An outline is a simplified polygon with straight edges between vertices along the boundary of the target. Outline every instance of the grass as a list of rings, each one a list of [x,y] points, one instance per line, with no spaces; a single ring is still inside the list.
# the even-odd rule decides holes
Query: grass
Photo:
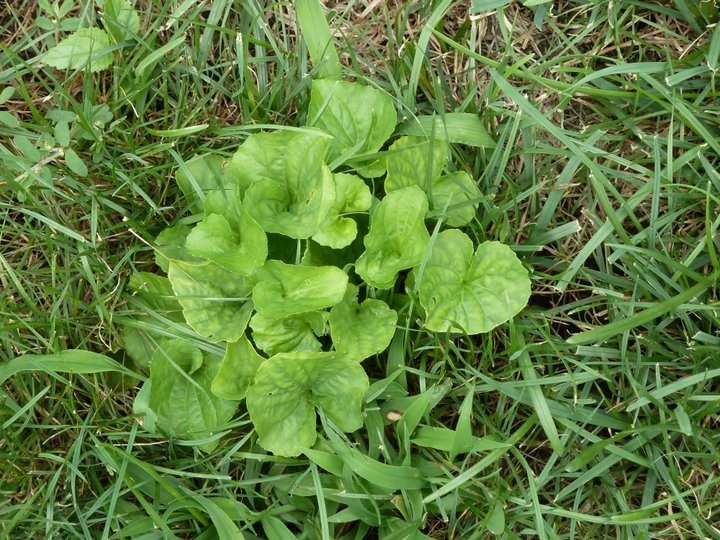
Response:
[[[473,173],[483,194],[479,213],[467,231],[476,241],[492,239],[510,243],[533,273],[531,304],[512,322],[480,338],[452,338],[419,331],[398,336],[386,355],[365,366],[375,380],[363,430],[345,436],[325,425],[325,441],[313,454],[295,459],[273,457],[258,447],[243,408],[213,453],[145,432],[132,414],[137,381],[117,374],[18,373],[5,382],[0,397],[0,538],[225,538],[235,525],[246,538],[663,538],[720,538],[720,373],[718,295],[720,204],[720,94],[716,80],[720,39],[714,2],[619,0],[609,4],[554,0],[531,9],[503,2],[335,2],[327,12],[346,77],[383,89],[395,99],[400,115],[450,111],[478,113],[498,144],[493,148],[452,147],[455,168]],[[27,353],[55,353],[70,347],[105,353],[135,370],[122,351],[122,321],[139,309],[126,288],[132,272],[155,270],[149,239],[180,218],[174,173],[197,152],[230,155],[247,135],[266,123],[300,125],[313,69],[289,3],[136,1],[142,28],[137,40],[120,46],[108,73],[61,72],[38,64],[39,56],[70,30],[97,22],[92,2],[49,4],[54,13],[13,0],[0,13],[0,90],[11,87],[0,117],[0,365]],[[413,464],[428,481],[417,485],[402,468]],[[89,172],[80,175],[67,150],[75,151]],[[338,467],[334,456],[343,451],[354,468]],[[398,474],[393,488],[383,477]]]

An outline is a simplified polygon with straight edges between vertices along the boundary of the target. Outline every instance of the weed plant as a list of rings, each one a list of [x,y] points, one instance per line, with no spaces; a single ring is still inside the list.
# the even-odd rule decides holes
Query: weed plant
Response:
[[[140,303],[127,285],[133,272],[157,272],[150,243],[163,228],[189,221],[175,177],[197,153],[229,158],[247,137],[271,124],[304,125],[311,81],[323,67],[311,63],[291,2],[135,0],[140,30],[114,45],[108,70],[58,70],[41,62],[44,54],[75,29],[101,25],[101,2],[7,0],[0,12],[0,373],[7,375],[13,359],[73,349],[105,354],[127,368],[126,372],[70,373],[56,362],[11,374],[0,389],[0,538],[489,538],[720,538],[720,326],[718,301],[720,201],[720,94],[716,77],[720,60],[720,32],[716,2],[617,0],[613,2],[545,1],[326,2],[326,12],[345,77],[390,95],[401,118],[455,112],[476,114],[496,143],[486,148],[452,144],[453,167],[477,179],[479,209],[464,230],[477,244],[490,239],[509,244],[532,274],[531,303],[516,318],[485,335],[461,337],[410,328],[397,334],[387,352],[363,363],[371,379],[361,430],[344,435],[322,420],[320,445],[297,458],[276,457],[260,447],[244,408],[230,421],[213,452],[145,430],[132,405],[140,384],[131,374],[140,371],[124,353],[121,326],[137,315],[162,316]]]

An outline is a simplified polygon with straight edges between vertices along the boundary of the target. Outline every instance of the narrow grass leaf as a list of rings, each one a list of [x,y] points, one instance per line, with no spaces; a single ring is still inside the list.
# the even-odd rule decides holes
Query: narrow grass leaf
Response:
[[[671,394],[678,392],[688,387],[703,383],[715,378],[720,377],[720,368],[688,376],[680,379],[648,393],[648,397],[641,397],[636,401],[627,407],[627,411],[631,412],[650,403],[652,401],[660,401]]]
[[[553,416],[540,386],[532,385],[525,388],[530,395],[531,401],[543,429],[553,450],[561,457],[564,452],[564,445],[559,435]],[[514,347],[518,350],[512,356],[517,357],[520,368],[526,381],[536,381],[538,378],[529,355],[522,332],[515,324],[510,326],[511,338],[514,342]]]
[[[647,74],[651,74],[664,73],[668,68],[667,63],[657,62],[648,62],[624,63],[594,71],[577,81],[563,92],[572,95],[581,87],[590,82],[613,75],[621,75],[625,74],[636,75],[640,73]]]
[[[317,71],[319,78],[342,79],[342,70],[337,51],[333,43],[333,39],[320,0],[296,0],[295,7],[297,19],[312,62]]]
[[[139,79],[143,79],[155,65],[163,59],[173,50],[183,45],[185,40],[184,34],[176,37],[164,45],[149,54],[135,66],[135,73]]]
[[[471,5],[470,10],[471,15],[476,15],[487,12],[492,11],[510,4],[514,0],[473,0]]]
[[[278,518],[271,515],[266,515],[261,520],[262,526],[268,540],[296,540],[296,535],[290,531],[290,529]]]
[[[573,335],[567,339],[567,343],[580,345],[595,342],[601,342],[616,336],[672,312],[677,308],[697,296],[709,287],[709,282],[700,282],[681,293],[667,300],[657,303],[651,307],[628,317],[620,319],[606,325]]]
[[[207,512],[215,528],[218,540],[242,540],[244,537],[240,530],[230,517],[214,501],[192,492],[189,496],[200,506]]]
[[[409,490],[420,489],[425,485],[425,481],[420,471],[414,467],[389,465],[375,460],[348,445],[334,432],[334,428],[326,425],[325,431],[328,437],[331,446],[349,469],[362,478],[380,487],[395,490],[405,489]]]
[[[718,63],[720,60],[720,24],[715,23],[710,44],[706,57],[708,66],[713,73],[717,72],[718,68]]]
[[[436,4],[430,16],[425,23],[415,44],[416,49],[412,64],[409,83],[405,91],[404,102],[407,109],[411,111],[415,109],[417,91],[420,79],[423,64],[428,56],[428,48],[429,42],[435,28],[442,20],[446,11],[453,5],[453,0],[443,0]]]
[[[66,350],[55,354],[41,355],[28,354],[11,360],[0,366],[0,384],[4,383],[7,379],[21,372],[36,371],[50,373],[66,372],[86,374],[106,372],[115,372],[144,381],[145,377],[126,368],[114,360],[104,355],[82,350]]]
[[[504,501],[500,499],[496,499],[488,516],[486,523],[486,528],[492,533],[496,535],[501,535],[505,530],[506,519],[505,521]]]
[[[452,440],[452,444],[449,454],[450,461],[454,462],[457,455],[461,453],[466,452],[468,448],[472,448],[476,440],[472,433],[472,427],[473,409],[472,409],[474,393],[475,390],[473,385],[468,391],[460,407],[460,412]]]
[[[209,126],[209,124],[199,124],[197,125],[189,126],[182,128],[161,130],[149,128],[146,128],[147,132],[154,136],[170,138],[175,138],[192,135],[205,131]]]
[[[694,434],[694,432],[690,418],[688,414],[682,404],[678,403],[674,410],[675,418],[682,433],[689,436]]]

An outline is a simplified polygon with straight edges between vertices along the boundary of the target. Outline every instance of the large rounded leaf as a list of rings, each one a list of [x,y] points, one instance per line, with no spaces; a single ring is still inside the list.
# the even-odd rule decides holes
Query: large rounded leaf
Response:
[[[313,311],[279,319],[269,319],[257,312],[251,319],[250,324],[253,340],[260,350],[271,356],[282,352],[301,351],[321,351],[321,344],[316,337],[324,334],[327,316],[327,312]]]
[[[255,381],[248,389],[246,397],[247,407],[259,437],[259,443],[266,449],[281,456],[297,456],[302,448],[313,446],[317,436],[315,407],[321,408],[328,419],[344,431],[352,431],[362,426],[361,402],[369,384],[365,371],[357,362],[339,353],[308,352],[280,353],[262,363],[255,376]]]
[[[331,307],[341,301],[346,291],[349,276],[335,266],[316,267],[293,265],[270,259],[258,274],[259,281],[253,291],[253,299],[258,313],[269,319],[281,319],[289,316]]]
[[[351,157],[352,154],[366,154],[376,152],[391,135],[396,125],[397,115],[393,102],[387,94],[368,86],[344,81],[317,79],[312,82],[310,102],[308,109],[308,121],[313,125],[334,136],[328,157],[329,163],[342,156]]]
[[[244,334],[237,342],[227,343],[226,351],[218,372],[212,383],[211,389],[214,394],[225,399],[240,400],[244,398],[248,387],[252,382],[260,364],[265,360],[255,350]]]
[[[226,400],[215,395],[209,389],[219,369],[219,358],[202,352],[186,340],[177,339],[169,341],[154,353],[151,365],[151,381],[149,406],[155,416],[155,425],[172,436],[190,440],[201,440],[209,437],[228,422],[237,408],[237,402]],[[209,452],[216,446],[217,442],[210,442],[200,447]]]
[[[430,238],[424,222],[429,206],[425,193],[418,186],[410,186],[389,193],[378,206],[371,217],[370,230],[364,240],[366,250],[356,262],[356,271],[368,284],[381,289],[388,289],[392,287],[400,270],[410,268],[422,262]]]
[[[225,269],[238,274],[248,276],[264,263],[268,252],[266,235],[260,226],[249,216],[240,203],[236,202],[235,215],[231,222],[225,216],[217,214],[206,215],[204,220],[195,226],[186,239],[186,247],[189,253],[195,256],[204,258],[217,264]]]
[[[440,233],[435,240],[421,276],[415,275],[418,285],[420,301],[426,313],[425,328],[437,332],[462,332],[473,334],[486,332],[514,317],[527,304],[530,294],[530,280],[526,269],[509,247],[498,242],[486,242],[480,245],[474,255],[472,242],[469,237],[459,230],[452,229]]]
[[[439,139],[432,140],[422,137],[406,136],[400,138],[391,145],[387,155],[387,174],[384,187],[387,192],[409,186],[417,186],[427,191],[435,180],[440,177],[447,161],[447,143]]]
[[[176,296],[183,309],[183,314],[188,324],[199,334],[214,342],[225,341],[237,341],[244,333],[252,312],[252,302],[248,301],[252,289],[242,276],[231,273],[211,262],[202,264],[194,264],[172,261],[169,266],[168,276]]]
[[[259,147],[257,141],[250,143],[252,137],[244,144],[233,159],[233,170],[242,174],[241,186],[247,184],[243,201],[245,208],[266,232],[272,232],[299,239],[305,239],[313,235],[324,220],[335,199],[334,185],[331,171],[324,162],[329,143],[329,137],[310,132],[292,132],[292,136],[279,132],[273,134],[265,134],[263,140],[267,141],[274,134],[287,143],[280,150],[273,144],[269,148]],[[274,151],[275,155],[266,157],[262,162],[259,156],[247,156],[246,145],[263,154]]]
[[[351,357],[360,360],[381,352],[387,348],[394,334],[397,320],[397,312],[391,309],[385,302],[375,299],[366,299],[360,305],[357,300],[358,288],[354,286],[349,286],[345,299],[331,309],[329,319],[331,336],[336,350],[347,354]]]
[[[477,183],[465,172],[460,171],[443,176],[434,181],[432,191],[432,206],[434,211],[441,212],[446,224],[452,227],[461,227],[471,222],[475,216],[481,196]]]

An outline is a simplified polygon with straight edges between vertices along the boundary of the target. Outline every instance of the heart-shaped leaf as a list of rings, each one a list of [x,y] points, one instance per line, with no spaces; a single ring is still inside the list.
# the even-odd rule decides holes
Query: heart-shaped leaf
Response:
[[[154,353],[151,365],[151,385],[148,405],[154,414],[155,426],[175,437],[190,440],[199,440],[206,439],[226,424],[233,415],[237,407],[237,402],[224,399],[213,394],[210,390],[211,384],[217,373],[220,365],[220,359],[202,352],[187,340],[170,340]],[[217,441],[204,444],[201,448],[210,452],[216,445]]]
[[[185,245],[190,254],[212,261],[227,270],[241,275],[248,276],[264,263],[268,251],[266,233],[250,216],[239,201],[235,200],[224,209],[227,216],[213,213],[206,213],[205,219],[194,227],[187,237]],[[207,199],[221,198],[224,194],[217,193]]]
[[[426,313],[425,327],[430,331],[441,332],[461,332],[472,334],[487,332],[512,318],[526,305],[530,295],[531,284],[527,271],[512,250],[507,246],[498,242],[486,242],[480,245],[474,255],[472,242],[468,236],[456,229],[442,231],[436,238],[421,275],[415,269],[415,276],[418,286],[420,301]]]
[[[372,153],[377,152],[394,131],[397,115],[393,102],[388,95],[374,88],[351,82],[323,79],[315,79],[312,84],[310,101],[308,109],[308,120],[310,124],[332,135],[334,139],[330,147],[328,162],[332,162],[340,157]]]
[[[271,356],[281,352],[302,351],[321,351],[321,344],[316,337],[323,336],[327,317],[327,312],[312,311],[279,319],[269,319],[258,313],[252,317],[249,324],[252,330],[252,338],[259,349]]]
[[[357,300],[358,287],[350,285],[343,301],[333,307],[330,311],[329,319],[331,336],[336,350],[342,352],[355,359],[361,360],[385,350],[388,346],[394,334],[397,320],[397,312],[391,309],[385,302],[375,299],[365,299],[360,305]]]
[[[459,227],[466,225],[472,221],[476,214],[481,194],[476,182],[465,172],[455,172],[438,178],[434,182],[432,188],[432,206],[434,210],[442,213],[448,226]]]
[[[428,192],[433,182],[440,177],[447,161],[447,143],[439,139],[429,139],[421,137],[407,136],[400,138],[391,145],[386,158],[387,166],[387,174],[385,182],[385,190],[388,192],[409,186],[417,186]]]
[[[324,220],[335,199],[334,185],[331,172],[324,162],[330,140],[327,136],[311,132],[277,132],[269,134],[253,135],[239,148],[232,160],[231,169],[238,179],[245,208],[266,232],[279,233],[293,238],[304,239],[313,235]]]
[[[328,419],[344,431],[352,431],[362,426],[363,421],[361,411],[362,399],[369,385],[365,371],[357,362],[340,353],[308,352],[280,353],[262,363],[257,371],[254,382],[248,389],[246,396],[247,407],[259,437],[259,443],[266,449],[277,455],[288,456],[297,456],[303,447],[311,447],[317,438],[315,407],[321,408]]]
[[[253,309],[252,302],[248,301],[252,288],[245,281],[243,277],[229,272],[213,263],[193,264],[176,261],[172,261],[169,266],[168,277],[179,302],[183,308],[183,314],[188,324],[198,333],[204,336],[211,342],[228,341],[237,341],[244,333]]]
[[[390,192],[377,207],[371,217],[370,230],[364,240],[365,251],[356,262],[356,271],[368,284],[381,289],[388,289],[393,286],[400,270],[413,267],[421,262],[430,239],[424,221],[429,206],[425,193],[416,185]]]
[[[334,305],[341,301],[346,291],[349,276],[337,267],[331,266],[312,267],[287,264],[276,260],[269,260],[258,274],[258,282],[253,291],[253,299],[258,313],[269,319],[279,319],[298,314],[323,309]]]
[[[112,64],[113,56],[109,49],[110,39],[105,31],[96,27],[90,28],[81,28],[63,40],[44,54],[41,59],[45,64],[59,69],[74,70],[89,68],[91,72],[106,70]]]
[[[212,392],[219,397],[232,400],[240,400],[244,398],[248,387],[252,382],[260,365],[265,359],[257,353],[244,334],[238,341],[227,344],[226,351],[218,372],[211,386]]]
[[[343,216],[343,214],[368,210],[372,202],[372,196],[368,187],[360,177],[349,174],[334,174],[333,179],[335,186],[335,200],[329,210],[325,219],[316,233],[312,237],[317,243],[336,249],[341,249],[351,244],[356,237],[358,231],[357,222],[352,218]]]

